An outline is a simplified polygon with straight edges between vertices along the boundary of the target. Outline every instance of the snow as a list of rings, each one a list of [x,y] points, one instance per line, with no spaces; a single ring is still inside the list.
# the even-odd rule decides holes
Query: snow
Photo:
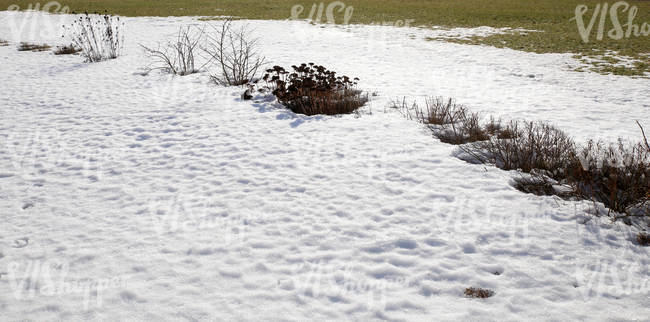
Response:
[[[204,24],[196,18],[123,18],[126,27],[124,56],[102,63],[83,63],[81,57],[16,51],[19,40],[64,46],[63,29],[38,33],[71,21],[72,16],[49,16],[38,13],[0,12],[0,35],[12,43],[1,48],[0,171],[0,307],[4,320],[97,320],[258,320],[281,321],[325,320],[456,321],[464,319],[490,321],[647,320],[650,315],[648,249],[635,243],[636,228],[587,214],[591,205],[520,193],[508,183],[517,175],[488,166],[468,164],[454,157],[456,148],[433,138],[426,128],[385,107],[394,98],[423,101],[429,95],[452,97],[469,108],[507,118],[549,121],[581,142],[589,140],[641,139],[634,120],[650,127],[650,80],[570,71],[580,63],[567,54],[534,54],[510,50],[423,40],[437,31],[418,28],[313,25],[300,21],[251,21],[266,57],[279,66],[313,62],[344,75],[361,78],[360,88],[374,93],[368,107],[373,115],[332,117],[297,115],[258,94],[255,102],[240,100],[241,88],[211,85],[206,72],[181,77],[158,73],[141,76],[148,61],[138,44],[154,45],[186,24]],[[494,297],[469,300],[462,292],[471,286],[494,290]]]
[[[525,34],[533,32],[541,32],[536,30],[530,30],[521,28],[513,29],[508,27],[502,28],[496,28],[485,26],[473,28],[442,28],[438,27],[427,30],[428,37],[435,39],[439,38],[458,39],[466,39],[472,37],[486,37],[498,34],[508,34],[517,32],[518,33]],[[421,27],[419,28],[429,29],[425,27]]]

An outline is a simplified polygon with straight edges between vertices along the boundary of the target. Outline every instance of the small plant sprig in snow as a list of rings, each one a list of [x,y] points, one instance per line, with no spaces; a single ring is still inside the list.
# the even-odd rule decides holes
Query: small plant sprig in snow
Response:
[[[68,36],[75,46],[82,50],[82,54],[88,62],[97,62],[116,58],[121,55],[124,40],[122,32],[120,28],[120,18],[107,15],[89,14],[87,12],[75,19],[70,27],[63,26],[66,30]]]

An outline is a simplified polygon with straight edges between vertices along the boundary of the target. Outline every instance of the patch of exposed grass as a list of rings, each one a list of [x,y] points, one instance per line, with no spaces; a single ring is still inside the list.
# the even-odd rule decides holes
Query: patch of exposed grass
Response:
[[[612,52],[605,52],[583,56],[579,54],[573,57],[577,59],[584,65],[574,69],[577,71],[585,71],[585,69],[604,74],[609,74],[639,77],[644,77],[648,75],[644,74],[650,69],[650,61],[646,55],[638,55],[636,58],[623,56],[618,53]]]
[[[8,41],[4,39],[0,39],[0,47],[5,46],[9,46],[9,42]]]
[[[604,28],[605,35],[601,41],[596,39],[598,21],[594,26],[588,43],[583,42],[574,16],[577,5],[586,5],[589,9],[584,15],[585,25],[589,23],[596,5],[606,3],[599,0],[554,0],[538,1],[516,0],[403,0],[349,0],[342,3],[355,8],[349,23],[364,24],[413,19],[412,26],[441,26],[447,28],[469,28],[483,26],[530,30],[536,30],[541,32],[524,32],[518,31],[482,37],[436,39],[438,40],[477,45],[485,45],[539,53],[574,53],[588,56],[609,51],[638,60],[640,64],[624,67],[614,67],[608,63],[593,65],[591,69],[603,73],[637,76],[650,71],[650,58],[642,54],[650,52],[650,36],[633,36],[616,40],[607,37],[607,32],[613,28],[612,20],[608,15]],[[240,0],[159,1],[129,0],[68,0],[64,3],[73,11],[104,12],[126,16],[233,16],[251,19],[290,19],[293,5],[301,5],[305,8],[299,18],[306,18],[313,4],[320,1],[272,0],[247,0],[244,6]],[[634,22],[641,27],[644,22],[650,23],[650,1],[630,1],[629,5],[639,7]],[[33,0],[0,0],[0,9],[14,4],[25,10]],[[627,23],[627,12],[620,12],[619,19],[621,24]],[[342,16],[337,15],[337,21],[342,21]]]
[[[600,64],[602,65],[597,65],[591,70],[605,74],[610,74],[628,76],[637,76],[642,77],[646,76],[645,72],[650,72],[646,65],[639,65],[635,66],[636,68],[632,67],[622,66],[617,66],[606,64]]]

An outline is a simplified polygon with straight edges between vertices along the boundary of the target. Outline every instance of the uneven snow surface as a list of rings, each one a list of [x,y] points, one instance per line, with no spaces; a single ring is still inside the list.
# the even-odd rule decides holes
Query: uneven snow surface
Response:
[[[369,26],[321,26],[295,21],[250,21],[266,58],[285,68],[310,61],[347,76],[360,78],[359,89],[376,92],[362,117],[309,117],[295,114],[260,94],[252,101],[241,101],[242,88],[211,85],[207,71],[183,77],[156,72],[141,76],[149,61],[138,44],[154,46],[183,25],[205,23],[194,18],[125,18],[124,56],[102,63],[83,63],[82,57],[16,51],[18,41],[66,45],[61,25],[71,23],[72,16],[50,16],[33,13],[0,12],[0,37],[11,43],[0,49],[0,321],[23,321],[306,321],[462,321],[645,321],[650,318],[650,286],[648,249],[635,243],[636,229],[586,214],[589,205],[520,193],[509,184],[514,174],[488,166],[467,164],[453,156],[457,148],[437,141],[422,125],[384,107],[394,98],[423,101],[429,95],[452,97],[469,108],[502,117],[549,121],[579,140],[641,139],[635,119],[650,128],[650,80],[572,72],[579,63],[568,54],[540,55],[496,48],[424,41],[434,30]],[[462,294],[470,286],[495,291],[489,299],[471,299]]]

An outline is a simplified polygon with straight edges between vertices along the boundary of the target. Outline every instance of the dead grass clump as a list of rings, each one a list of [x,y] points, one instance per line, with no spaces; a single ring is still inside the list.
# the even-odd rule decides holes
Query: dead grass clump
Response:
[[[494,291],[487,289],[468,287],[464,292],[465,296],[469,298],[486,298],[490,297],[494,295]]]
[[[636,239],[639,244],[643,246],[650,246],[650,235],[640,232],[638,234]]]
[[[0,39],[0,47],[5,46],[9,46],[9,42],[8,41],[4,39]]]
[[[467,111],[466,107],[457,103],[452,97],[447,100],[441,97],[430,97],[425,100],[426,108],[424,109],[417,109],[416,112],[419,120],[424,124],[444,125],[449,124],[454,125],[463,119]]]
[[[489,121],[485,124],[484,129],[487,135],[495,135],[501,132],[502,132],[502,123],[501,118],[497,119],[492,116],[491,115]]]
[[[62,55],[77,54],[83,50],[81,49],[76,47],[72,44],[65,46],[57,46],[55,51],[54,49],[53,53],[56,55]]]
[[[21,42],[18,47],[18,51],[25,51],[40,52],[50,50],[51,46],[44,44],[39,45],[39,44],[28,43],[26,42]]]

